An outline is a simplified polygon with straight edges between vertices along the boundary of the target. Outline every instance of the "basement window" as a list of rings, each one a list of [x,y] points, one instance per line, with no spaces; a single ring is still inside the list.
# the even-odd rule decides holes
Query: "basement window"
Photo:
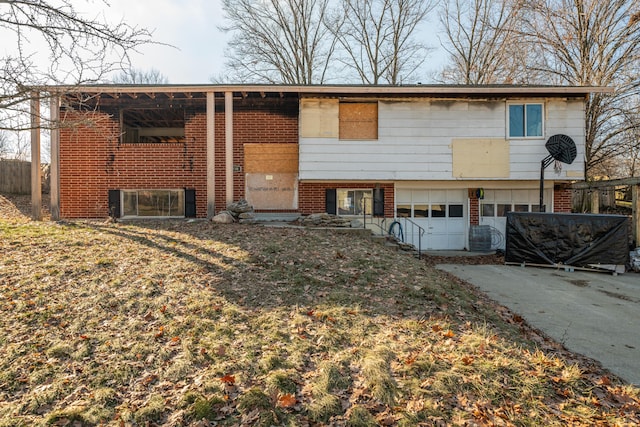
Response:
[[[120,118],[122,141],[124,143],[181,143],[185,141],[185,113],[183,109],[165,108],[156,108],[154,109],[124,109],[120,111]]]
[[[121,195],[122,217],[140,217],[163,218],[176,217],[181,218],[185,216],[185,192],[181,189],[175,190],[122,190]]]

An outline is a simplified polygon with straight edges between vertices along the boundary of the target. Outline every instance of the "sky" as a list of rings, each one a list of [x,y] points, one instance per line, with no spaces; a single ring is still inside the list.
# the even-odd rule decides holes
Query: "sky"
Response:
[[[179,84],[183,83],[190,84],[211,83],[211,77],[221,75],[224,70],[224,53],[228,35],[218,29],[224,22],[220,0],[109,0],[110,7],[104,9],[105,17],[115,23],[123,20],[131,25],[136,25],[154,31],[154,40],[175,46],[175,48],[164,46],[143,46],[141,52],[132,54],[133,68],[147,70],[155,68],[168,78],[170,83]],[[429,45],[438,48],[430,55],[426,69],[434,70],[443,63],[443,54],[437,36],[433,30],[436,19],[433,11],[431,21],[424,26],[421,33],[426,38]],[[88,5],[99,9],[103,9],[101,0],[89,0]],[[76,1],[86,7],[87,3]]]
[[[227,36],[217,28],[223,23],[223,15],[220,0],[109,0],[110,7],[104,9],[105,18],[110,21],[116,23],[122,20],[130,24],[152,30],[155,41],[172,45],[173,47],[158,45],[143,46],[138,53],[132,53],[133,68],[144,70],[156,69],[168,78],[169,82],[177,84],[185,83],[190,84],[209,83],[212,76],[222,74],[224,62],[224,52]],[[102,3],[97,0],[93,0],[88,4],[101,10]]]

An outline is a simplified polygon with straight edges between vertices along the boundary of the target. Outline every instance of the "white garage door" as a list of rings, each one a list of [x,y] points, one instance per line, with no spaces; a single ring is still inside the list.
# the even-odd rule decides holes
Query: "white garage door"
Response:
[[[484,199],[480,200],[480,225],[488,225],[492,227],[492,248],[497,249],[505,249],[506,216],[508,212],[539,212],[539,190],[491,190],[485,189]],[[545,190],[544,198],[547,211],[550,211],[549,207],[553,206],[551,198],[552,194],[551,190]]]
[[[420,235],[417,228],[412,227],[410,223],[403,224],[402,218],[408,218],[423,228],[425,232],[420,241],[422,249],[443,250],[461,250],[465,248],[466,239],[467,211],[466,203],[467,197],[466,190],[448,190],[406,189],[396,189],[396,216],[403,225],[403,230],[405,241],[418,247]]]

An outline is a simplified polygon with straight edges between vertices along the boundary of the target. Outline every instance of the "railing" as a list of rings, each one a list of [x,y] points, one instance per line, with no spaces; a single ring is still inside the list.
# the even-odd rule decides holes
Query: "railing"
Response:
[[[418,246],[417,244],[418,251],[418,258],[422,252],[421,248],[421,244],[422,238],[425,233],[425,229],[420,226],[410,219],[405,217],[401,217],[393,221],[400,224],[404,223],[403,228],[403,243],[409,235],[415,236],[417,231]],[[414,242],[410,243],[416,246]]]
[[[417,256],[419,259],[422,252],[421,243],[422,238],[426,230],[408,218],[399,218],[395,220],[387,227],[387,218],[383,218],[379,221],[375,221],[373,216],[369,215],[371,221],[367,222],[367,215],[363,213],[363,228],[367,228],[368,224],[373,233],[382,236],[392,236],[397,240],[403,243],[407,243],[407,237],[410,233],[412,236],[417,234]],[[396,224],[400,227],[399,230],[394,229]],[[415,242],[409,243],[416,247]]]
[[[375,217],[371,214],[366,214],[366,208],[363,212],[363,228],[367,229],[367,223],[373,227],[371,229],[373,234],[376,234],[380,236],[384,236],[388,235],[386,228],[386,218],[382,218],[379,222],[374,220]],[[368,215],[370,218],[370,222],[367,222]]]

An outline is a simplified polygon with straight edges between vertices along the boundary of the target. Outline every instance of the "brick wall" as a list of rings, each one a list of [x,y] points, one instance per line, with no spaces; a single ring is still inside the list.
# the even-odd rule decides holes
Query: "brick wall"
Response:
[[[352,189],[374,189],[377,183],[349,183],[351,182],[340,183],[300,182],[298,190],[299,196],[299,211],[303,214],[321,213],[326,211],[325,201],[326,190],[343,188]],[[394,216],[394,186],[391,182],[386,184],[380,184],[380,188],[384,188],[384,216],[389,218]]]
[[[298,107],[297,100],[293,102],[279,103],[272,105],[252,105],[247,101],[236,101],[234,108],[233,126],[234,132],[234,146],[233,159],[234,165],[240,165],[242,170],[233,173],[234,181],[234,202],[245,197],[244,144],[253,143],[285,143],[298,144]],[[223,126],[221,136],[216,135],[217,146],[216,155],[221,163],[220,169],[216,164],[216,181],[222,185],[219,191],[216,187],[216,202],[217,210],[224,209],[226,205],[226,190],[224,182],[225,175],[224,164],[225,154],[224,131]],[[224,115],[220,120],[224,124]],[[216,117],[216,124],[220,121]]]
[[[204,111],[186,113],[185,142],[164,144],[120,143],[119,119],[102,112],[83,113],[65,111],[63,115],[68,123],[81,123],[61,129],[60,158],[60,200],[61,218],[99,218],[108,216],[108,189],[151,189],[196,188],[196,213],[198,217],[206,217],[207,192],[206,135],[206,115]],[[242,168],[240,172],[234,172],[234,201],[244,197],[245,187],[243,166],[244,160],[243,143],[298,143],[297,102],[280,103],[270,106],[245,105],[242,100],[237,102],[234,106],[234,145],[233,162]],[[215,118],[215,198],[216,212],[226,208],[225,163],[225,115],[222,107],[217,104]]]
[[[185,143],[164,143],[160,144],[120,143],[119,121],[104,113],[96,112],[80,117],[75,113],[67,111],[65,115],[67,122],[76,122],[81,118],[87,123],[90,118],[92,123],[61,129],[60,160],[60,202],[61,216],[65,218],[89,218],[106,217],[108,213],[108,189],[163,189],[196,188],[196,211],[198,216],[206,216],[206,117],[202,114],[187,114],[185,126]]]
[[[480,213],[480,199],[478,199],[474,191],[469,191],[469,204],[470,208],[469,217],[470,225],[479,225]]]
[[[555,185],[554,188],[554,202],[553,211],[557,213],[572,213],[572,189],[565,185]]]

